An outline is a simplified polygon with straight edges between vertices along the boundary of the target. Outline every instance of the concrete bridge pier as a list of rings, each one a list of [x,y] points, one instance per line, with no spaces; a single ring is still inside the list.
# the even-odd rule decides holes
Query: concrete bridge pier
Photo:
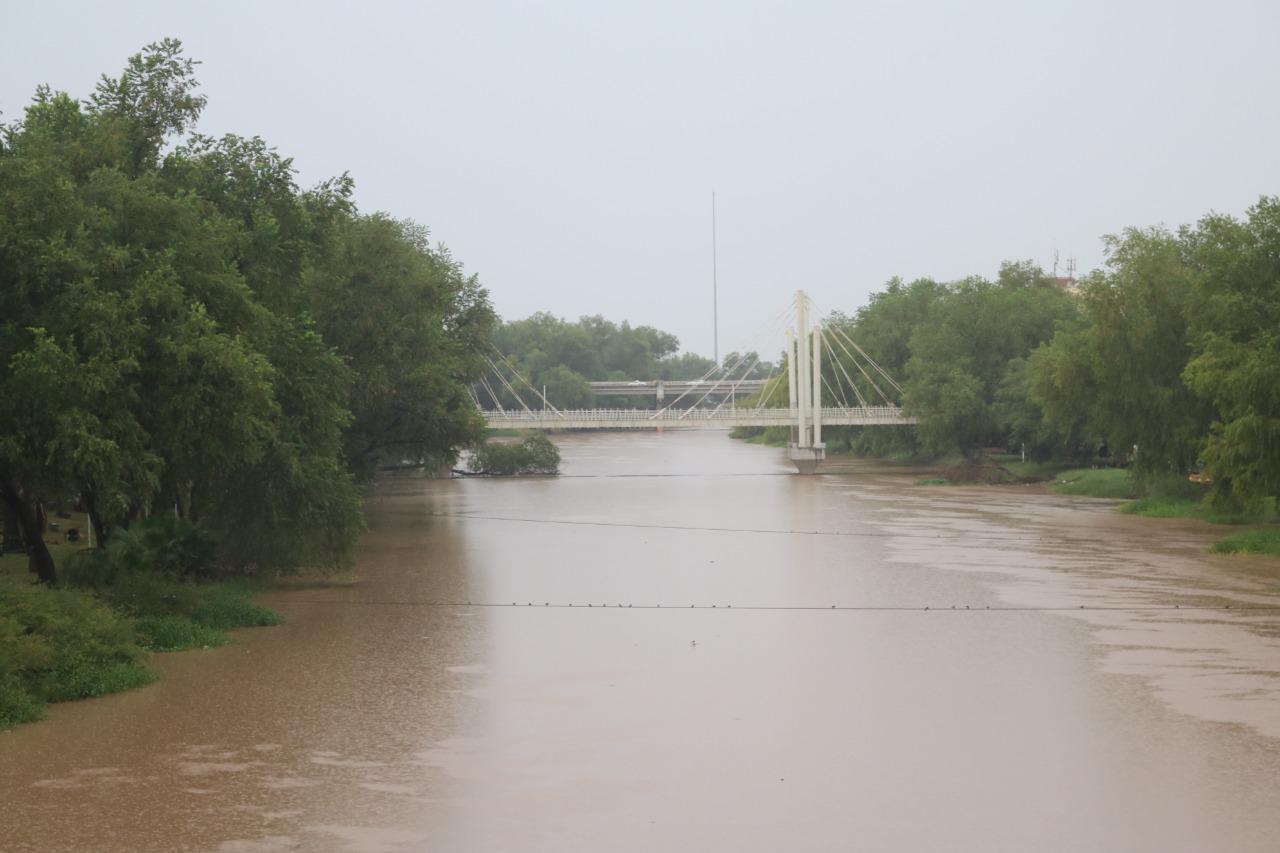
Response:
[[[818,466],[825,458],[825,444],[808,447],[801,447],[794,443],[789,443],[787,452],[789,460],[795,465],[799,474],[804,475],[810,475],[815,473]]]

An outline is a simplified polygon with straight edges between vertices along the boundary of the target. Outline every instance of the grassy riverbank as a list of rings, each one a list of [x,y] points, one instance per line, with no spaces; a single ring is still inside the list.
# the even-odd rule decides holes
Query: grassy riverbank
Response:
[[[1269,499],[1259,511],[1216,507],[1210,499],[1206,487],[1175,477],[1148,482],[1140,482],[1134,479],[1126,469],[1106,469],[1068,469],[1055,474],[1050,488],[1059,494],[1126,500],[1116,511],[1151,518],[1183,518],[1223,525],[1253,525],[1251,529],[1239,531],[1214,544],[1210,550],[1216,553],[1250,553],[1280,556],[1280,527],[1274,526],[1279,518],[1275,498]]]
[[[46,703],[86,698],[132,688],[154,681],[155,673],[146,665],[149,653],[221,646],[232,641],[226,631],[236,628],[280,624],[280,615],[251,601],[257,587],[243,581],[197,581],[155,571],[121,572],[96,585],[82,576],[55,589],[33,583],[23,553],[0,556],[0,729],[39,718]],[[61,564],[74,563],[83,546],[51,541],[49,547]]]
[[[1054,493],[1125,501],[1116,508],[1119,512],[1152,518],[1183,518],[1223,525],[1250,526],[1214,544],[1211,549],[1214,553],[1248,553],[1280,556],[1280,515],[1275,498],[1268,499],[1259,511],[1217,508],[1209,499],[1207,487],[1179,477],[1170,477],[1140,481],[1124,468],[1081,468],[1068,461],[1024,461],[1014,454],[991,453],[980,460],[967,460],[959,456],[927,459],[913,458],[878,458],[879,462],[924,467],[933,473],[915,480],[917,486],[1046,484]],[[774,444],[765,434],[744,439],[751,443]],[[842,454],[834,453],[828,458],[837,458]]]

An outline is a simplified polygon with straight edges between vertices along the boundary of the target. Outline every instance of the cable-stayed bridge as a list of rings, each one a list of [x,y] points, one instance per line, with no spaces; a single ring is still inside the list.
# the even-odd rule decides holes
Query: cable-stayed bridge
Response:
[[[598,430],[730,429],[737,427],[791,427],[788,455],[802,473],[812,473],[826,454],[821,432],[824,426],[882,426],[915,424],[916,418],[904,415],[899,404],[902,387],[838,326],[808,326],[812,302],[801,290],[788,310],[778,318],[786,330],[786,374],[779,374],[776,365],[766,379],[748,378],[759,363],[754,350],[737,358],[734,364],[716,365],[697,380],[642,382],[592,382],[594,392],[603,396],[654,396],[657,409],[596,408],[571,410],[556,408],[536,386],[523,376],[509,357],[494,349],[498,359],[488,359],[496,383],[483,376],[472,395],[491,429]],[[754,404],[738,405],[741,397],[755,399]],[[668,388],[675,395],[664,406]],[[788,405],[782,405],[784,382]],[[524,397],[535,401],[531,407]]]
[[[797,411],[781,408],[720,408],[678,410],[598,409],[543,411],[484,411],[489,428],[526,429],[726,429],[742,427],[794,426],[798,415]],[[864,426],[914,424],[916,419],[903,416],[899,407],[823,407],[819,421],[826,426]]]

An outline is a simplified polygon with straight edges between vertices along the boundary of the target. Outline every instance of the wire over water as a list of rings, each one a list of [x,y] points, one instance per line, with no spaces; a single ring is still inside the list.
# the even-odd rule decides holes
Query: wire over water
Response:
[[[1052,605],[1048,606],[966,605],[961,606],[901,605],[787,605],[677,604],[648,604],[593,602],[495,602],[407,600],[294,599],[292,603],[443,608],[514,608],[639,610],[766,611],[814,612],[818,611],[916,613],[1020,613],[1141,612],[1214,613],[1273,614],[1280,613],[1280,605]]]
[[[1035,536],[995,536],[965,533],[939,534],[923,534],[881,531],[837,531],[748,528],[619,522],[537,518],[467,513],[428,512],[429,517],[515,522],[520,523],[640,529],[672,530],[694,532],[741,533],[803,536],[934,539],[952,539],[961,538],[971,541],[999,541],[1003,542],[1042,541],[1045,537]]]

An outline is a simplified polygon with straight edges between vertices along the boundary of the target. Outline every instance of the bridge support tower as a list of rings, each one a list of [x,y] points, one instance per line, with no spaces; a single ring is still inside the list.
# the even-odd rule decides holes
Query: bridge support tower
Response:
[[[810,300],[803,290],[796,293],[796,313],[795,328],[788,331],[788,373],[791,409],[795,420],[792,430],[792,440],[788,446],[788,456],[800,474],[814,474],[821,461],[825,460],[825,445],[822,441],[821,359],[822,341],[820,324],[809,329]]]

